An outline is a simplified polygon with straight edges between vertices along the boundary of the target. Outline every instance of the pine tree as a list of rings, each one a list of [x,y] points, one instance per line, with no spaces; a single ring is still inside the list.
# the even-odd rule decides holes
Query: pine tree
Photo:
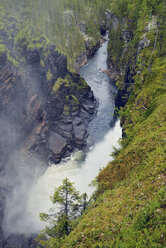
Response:
[[[44,233],[46,234],[50,237],[55,237],[59,238],[67,235],[68,236],[72,229],[72,224],[75,219],[80,215],[81,215],[86,208],[87,206],[87,197],[86,193],[81,196],[80,196],[78,191],[75,188],[68,178],[66,178],[65,180],[64,178],[62,185],[56,189],[54,194],[51,198],[52,201],[55,207],[50,210],[50,214],[42,213],[40,215],[41,220],[48,222],[50,224],[45,228]]]

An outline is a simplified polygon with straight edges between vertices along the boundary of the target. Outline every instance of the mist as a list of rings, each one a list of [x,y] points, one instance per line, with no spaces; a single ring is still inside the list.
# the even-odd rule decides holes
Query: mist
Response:
[[[89,197],[91,196],[95,189],[95,188],[89,186],[92,181],[98,174],[100,169],[102,169],[106,164],[112,160],[112,158],[110,155],[113,150],[113,146],[119,147],[119,137],[121,137],[122,131],[120,125],[120,121],[117,121],[114,127],[105,135],[101,141],[96,143],[89,151],[85,157],[84,151],[77,151],[72,154],[70,158],[62,162],[58,165],[54,165],[50,166],[42,176],[37,180],[35,185],[31,189],[30,193],[27,207],[32,214],[35,221],[36,230],[40,230],[43,226],[43,222],[40,221],[39,214],[40,212],[49,213],[49,209],[53,207],[50,197],[54,192],[55,188],[61,186],[62,182],[66,177],[70,180],[75,183],[76,189],[83,193],[87,193]]]
[[[4,179],[7,185],[8,192],[6,194],[6,205],[4,218],[3,225],[3,229],[6,237],[12,234],[27,234],[34,233],[37,231],[33,228],[34,226],[33,219],[31,213],[27,210],[28,198],[29,193],[36,181],[42,174],[44,171],[44,163],[36,159],[29,155],[24,154],[23,151],[17,151],[12,154],[9,162],[8,162]]]
[[[3,65],[0,66],[0,190],[4,198],[0,197],[0,203],[3,207],[0,217],[0,221],[2,226],[3,236],[6,238],[13,234],[28,234],[36,232],[33,228],[34,225],[31,213],[27,210],[28,198],[29,193],[35,182],[45,171],[47,166],[45,160],[43,160],[35,153],[29,151],[36,141],[36,129],[39,128],[44,117],[44,110],[42,104],[45,99],[45,95],[41,86],[45,77],[44,71],[39,79],[38,77],[40,74],[40,64],[30,65],[27,63],[21,65],[18,70],[12,66],[6,55],[5,56]]]
[[[29,37],[30,47],[19,47],[20,40],[16,38],[16,46],[13,39],[20,33],[17,27],[19,21],[14,18],[6,18],[12,34],[12,38],[4,34],[4,43],[9,51],[7,52],[13,58],[18,56],[20,60],[16,69],[8,59],[8,56],[4,57],[4,63],[0,68],[0,177],[0,190],[4,193],[5,201],[2,217],[0,214],[0,221],[2,221],[3,234],[6,239],[11,235],[20,234],[31,236],[31,235],[40,231],[44,224],[39,220],[39,213],[47,211],[50,205],[49,196],[53,194],[55,186],[59,186],[64,178],[68,177],[75,182],[77,188],[82,192],[86,192],[90,195],[92,192],[88,185],[94,177],[98,174],[99,168],[106,165],[110,158],[112,145],[116,145],[118,140],[121,135],[121,130],[118,122],[112,132],[110,132],[110,124],[113,118],[114,106],[114,100],[116,92],[116,87],[110,85],[110,81],[106,74],[102,73],[107,69],[106,59],[107,53],[107,41],[97,52],[91,61],[88,62],[82,75],[90,78],[84,77],[94,92],[96,97],[99,101],[98,113],[89,126],[89,132],[90,144],[100,140],[87,155],[82,152],[73,153],[70,159],[58,165],[48,166],[49,157],[48,136],[52,127],[55,132],[57,123],[61,114],[61,106],[60,99],[64,96],[60,95],[55,102],[51,102],[50,91],[55,82],[58,77],[65,77],[67,70],[67,61],[66,56],[54,51],[56,46],[50,46],[47,56],[42,52],[41,43],[41,39],[39,39],[39,48],[35,48],[35,41]],[[21,21],[20,29],[27,33],[27,28],[34,29]],[[47,80],[47,73],[50,72],[53,77],[52,81]],[[104,156],[99,156],[101,152]],[[75,42],[72,40],[70,45]]]
[[[30,191],[38,177],[42,175],[46,168],[46,164],[39,159],[35,154],[29,152],[31,142],[26,140],[26,138],[29,137],[31,131],[29,132],[33,127],[32,123],[33,119],[28,121],[28,113],[30,113],[30,108],[28,111],[29,105],[26,106],[27,101],[26,97],[22,102],[22,98],[17,96],[21,87],[15,88],[14,92],[7,92],[7,94],[0,98],[3,102],[8,97],[8,103],[3,105],[1,103],[0,122],[0,187],[5,196],[5,202],[4,217],[3,221],[2,226],[3,231],[6,238],[11,234],[15,234],[32,233],[36,231],[32,229],[34,228],[33,219],[31,216],[31,212],[27,211],[27,207],[28,195]],[[15,83],[19,85],[19,80]],[[24,127],[24,123],[28,124]],[[35,92],[37,89],[35,86]],[[14,96],[15,94],[15,98],[11,98]],[[23,110],[23,109],[25,109],[25,114]],[[25,93],[25,89],[21,88],[23,89]]]

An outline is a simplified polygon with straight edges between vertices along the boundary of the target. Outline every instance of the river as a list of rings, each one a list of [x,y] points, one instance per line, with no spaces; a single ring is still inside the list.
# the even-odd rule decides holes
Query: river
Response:
[[[38,231],[43,227],[43,223],[39,220],[39,213],[48,211],[52,205],[49,197],[53,194],[55,187],[61,185],[63,179],[67,177],[75,183],[75,187],[82,193],[86,192],[90,196],[94,189],[89,185],[99,172],[100,168],[107,165],[108,162],[112,159],[110,155],[113,150],[113,146],[118,147],[118,141],[122,134],[119,121],[113,121],[114,105],[114,101],[117,90],[115,86],[110,84],[110,79],[104,71],[107,69],[107,65],[106,61],[107,57],[107,50],[108,40],[106,35],[106,40],[93,57],[88,60],[87,64],[82,67],[79,74],[84,78],[94,93],[95,98],[98,100],[99,104],[96,116],[91,122],[89,126],[87,143],[90,148],[88,152],[76,151],[71,155],[71,157],[63,161],[58,165],[52,165],[48,168],[43,176],[39,178],[37,182],[30,191],[27,208],[29,213],[30,213],[32,225],[31,225],[33,232]]]

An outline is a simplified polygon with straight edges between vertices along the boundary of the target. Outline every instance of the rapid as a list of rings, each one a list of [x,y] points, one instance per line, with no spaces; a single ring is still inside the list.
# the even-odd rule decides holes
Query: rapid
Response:
[[[52,205],[50,197],[54,192],[55,187],[57,187],[61,185],[63,179],[67,177],[73,182],[75,183],[75,187],[82,193],[86,192],[89,196],[94,192],[94,188],[89,186],[92,180],[98,175],[99,171],[102,167],[106,166],[108,162],[112,160],[111,154],[113,150],[113,146],[117,147],[119,146],[118,141],[122,134],[119,120],[115,121],[113,116],[115,107],[114,104],[117,88],[113,85],[111,83],[109,78],[105,72],[107,69],[107,57],[108,35],[107,35],[103,44],[98,50],[93,57],[88,60],[87,64],[80,69],[80,74],[85,80],[91,88],[99,104],[95,118],[90,122],[88,131],[89,135],[87,139],[87,142],[89,149],[88,151],[75,151],[70,158],[64,160],[58,165],[51,164],[47,169],[43,176],[39,177],[36,183],[31,188],[26,206],[31,220],[32,231],[37,232],[41,230],[44,224],[39,220],[39,212],[48,212]]]

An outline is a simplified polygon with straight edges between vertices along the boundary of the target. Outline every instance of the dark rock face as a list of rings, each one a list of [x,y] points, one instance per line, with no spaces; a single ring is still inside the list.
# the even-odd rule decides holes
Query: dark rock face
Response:
[[[80,148],[75,141],[77,136],[77,130],[74,126],[75,118],[80,118],[82,123],[82,130],[86,129],[88,122],[94,114],[96,103],[94,99],[93,94],[88,86],[82,88],[82,79],[76,74],[69,73],[67,70],[67,64],[66,57],[55,51],[51,52],[45,60],[46,68],[41,67],[40,62],[42,56],[41,51],[36,49],[32,51],[26,50],[25,58],[27,63],[20,69],[16,69],[7,61],[4,54],[4,66],[1,67],[0,74],[0,109],[1,119],[5,120],[1,123],[1,129],[3,140],[2,147],[5,146],[14,146],[24,141],[26,137],[31,137],[31,142],[28,142],[29,150],[38,154],[39,155],[44,156],[46,161],[53,160],[53,157],[57,157],[53,162],[59,162],[65,154],[68,146],[73,149],[75,147]],[[62,84],[58,91],[54,93],[52,89],[55,78],[64,77],[68,74],[74,83],[72,91],[69,84],[67,87]],[[8,127],[4,126],[4,122],[13,123],[13,128],[15,135],[13,138],[13,144],[11,145],[11,135],[8,140],[6,138],[8,134]],[[48,81],[46,77],[46,70],[52,70],[52,79]],[[64,113],[64,105],[67,104],[70,110],[67,116]],[[59,143],[60,137],[64,144],[63,149],[56,147]],[[50,139],[53,140],[51,136],[54,132],[58,134],[50,144]],[[78,142],[85,145],[85,135],[82,135],[82,141]],[[79,102],[74,103],[72,102],[73,94]],[[68,96],[71,98],[69,102],[65,102]],[[1,158],[5,156],[1,150]],[[6,149],[6,155],[8,154],[8,149]],[[10,139],[9,145],[6,143]],[[44,155],[43,154],[43,149],[45,150]],[[50,153],[54,155],[50,157]]]
[[[0,54],[0,224],[0,247],[10,248],[11,247],[37,247],[27,237],[15,235],[10,235],[7,240],[4,240],[2,229],[4,214],[6,195],[10,193],[17,182],[17,174],[14,182],[5,184],[3,179],[5,174],[9,171],[14,168],[14,163],[11,158],[15,152],[19,151],[21,161],[24,157],[24,153],[28,156],[27,160],[32,159],[32,163],[26,163],[30,166],[32,166],[36,158],[46,162],[42,169],[44,171],[49,162],[59,163],[62,158],[70,155],[74,148],[81,149],[86,146],[87,128],[88,123],[93,117],[95,113],[96,101],[91,90],[80,77],[79,75],[68,72],[67,67],[67,57],[56,51],[54,46],[50,46],[46,55],[43,51],[43,48],[37,48],[31,49],[27,47],[23,47],[22,58],[22,63],[16,67],[8,60],[5,52]],[[53,91],[53,87],[58,78],[62,78],[62,84],[56,92]],[[66,76],[70,78],[69,86],[65,84]],[[64,111],[67,107],[67,112]]]
[[[99,41],[94,45],[91,44],[91,38],[89,41],[88,38],[86,42],[85,40],[85,51],[82,52],[82,54],[79,54],[81,55],[77,57],[76,62],[74,68],[78,73],[80,68],[80,67],[87,63],[87,61],[88,57],[89,57],[95,54],[95,53],[101,45],[103,41],[102,39]],[[102,33],[100,34],[105,35],[105,31],[104,30],[100,32]]]
[[[36,242],[35,241],[36,236],[35,238],[35,236],[30,238],[29,238],[25,235],[20,235],[16,234],[18,235],[11,235],[9,239],[8,237],[8,240],[4,242],[2,247],[5,248],[37,248],[38,246]]]
[[[92,43],[87,40],[85,44],[86,49],[87,51],[87,55],[88,57],[93,55],[101,45],[100,41],[99,41],[93,46],[90,44]]]
[[[111,30],[115,31],[115,33],[120,33],[120,37],[119,38],[117,38],[121,40],[123,44],[123,48],[120,54],[116,54],[117,58],[119,56],[118,61],[120,62],[113,62],[113,60],[110,53],[107,60],[108,68],[107,73],[111,79],[112,83],[116,84],[117,80],[121,82],[121,86],[117,94],[115,99],[115,103],[116,107],[120,108],[121,106],[124,107],[126,103],[130,93],[129,89],[133,83],[133,76],[135,73],[135,66],[130,64],[130,61],[127,61],[128,51],[129,46],[128,45],[130,41],[131,41],[133,36],[132,29],[130,28],[130,24],[131,20],[126,19],[128,18],[119,19],[116,15],[109,11],[107,11],[106,16],[107,28]],[[121,47],[117,47],[117,49],[121,49]],[[118,46],[122,46],[121,42],[120,45]],[[135,55],[132,56],[135,58]],[[111,41],[112,37],[110,37]]]
[[[49,155],[49,160],[59,162],[61,158],[66,156],[72,151],[74,147],[80,149],[84,148],[86,145],[86,133],[88,122],[91,120],[95,113],[96,104],[96,100],[94,98],[93,94],[88,86],[84,87],[86,88],[78,89],[80,85],[76,86],[76,83],[80,80],[78,75],[69,74],[71,79],[74,84],[72,86],[68,86],[62,85],[59,90],[58,95],[55,93],[48,103],[47,108],[51,107],[52,111],[50,110],[48,114],[49,116],[49,120],[50,128],[54,133],[53,137],[49,136],[48,149],[48,154],[52,154],[51,156]],[[53,144],[57,141],[57,145],[55,151],[53,148]],[[64,110],[67,105],[68,113],[65,113]],[[69,100],[66,102],[66,98]],[[74,98],[72,97],[74,93]],[[80,137],[80,132],[82,134]]]
[[[58,158],[63,156],[65,152],[67,143],[67,139],[66,139],[62,136],[59,134],[55,132],[51,131],[50,134],[50,136],[48,140],[49,149],[53,152],[53,160],[55,160],[55,162]]]
[[[0,218],[1,224],[4,217],[4,213],[5,203],[5,195],[3,189],[1,189],[2,185],[0,187]],[[3,235],[2,224],[0,226],[0,247],[3,247]]]
[[[7,54],[6,53],[2,53],[1,55],[0,53],[0,67],[6,66],[5,65],[7,61]]]

